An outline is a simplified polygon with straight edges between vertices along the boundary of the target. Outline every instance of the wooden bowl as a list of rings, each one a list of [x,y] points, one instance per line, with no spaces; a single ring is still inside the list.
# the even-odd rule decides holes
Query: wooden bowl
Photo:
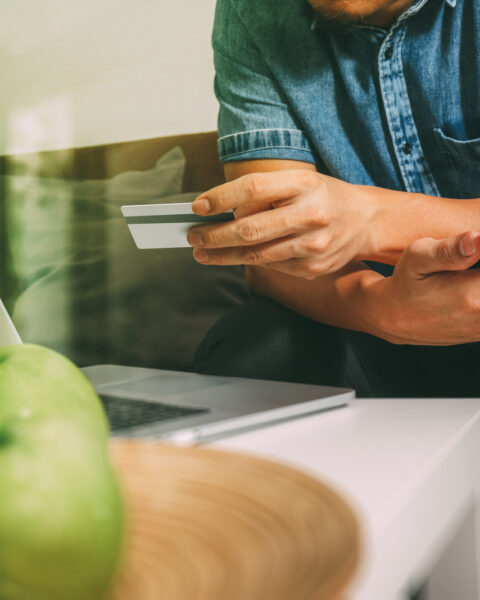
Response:
[[[127,531],[123,557],[109,599],[114,600],[301,600],[336,598],[350,581],[357,563],[359,551],[358,526],[353,512],[339,495],[322,483],[292,468],[253,457],[203,448],[179,448],[166,445],[124,440],[111,442],[112,455],[121,479],[126,499]]]

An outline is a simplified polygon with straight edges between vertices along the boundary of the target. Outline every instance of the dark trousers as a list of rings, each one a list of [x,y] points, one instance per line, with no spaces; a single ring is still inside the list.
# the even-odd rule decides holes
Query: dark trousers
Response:
[[[479,371],[480,367],[480,343],[443,347],[395,345],[370,335],[320,324],[301,316],[271,300],[260,297],[256,297],[225,314],[210,330],[197,350],[194,369],[201,373],[320,384],[354,388],[358,397],[480,397]]]

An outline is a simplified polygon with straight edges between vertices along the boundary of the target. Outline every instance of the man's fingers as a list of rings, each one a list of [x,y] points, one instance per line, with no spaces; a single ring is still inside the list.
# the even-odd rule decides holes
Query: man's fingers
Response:
[[[302,212],[299,216],[295,206],[289,205],[282,208],[256,213],[225,224],[208,225],[191,229],[186,240],[193,246],[201,246],[205,248],[223,248],[239,246],[247,246],[259,244],[306,231],[308,226],[303,224]]]
[[[263,202],[248,202],[234,209],[235,219],[239,219],[245,217],[249,215],[254,214],[261,212],[267,211],[271,208]]]
[[[463,233],[455,237],[439,240],[424,238],[418,240],[410,245],[405,259],[410,261],[412,267],[419,274],[424,276],[438,272],[452,270],[463,270],[468,268],[480,260],[480,232],[471,231]]]
[[[458,244],[458,248],[462,256],[467,257],[474,257],[480,250],[480,234],[477,232],[468,232],[459,236]]]
[[[337,253],[325,260],[320,255],[314,256],[305,248],[314,244],[324,244],[323,240],[307,241],[306,246],[302,237],[290,236],[278,240],[250,246],[216,249],[194,248],[194,257],[199,263],[213,265],[243,265],[262,266],[303,278],[311,279],[338,269]]]
[[[280,239],[252,246],[248,246],[217,249],[194,248],[194,259],[203,264],[222,265],[261,265],[288,260],[292,257],[300,254],[297,248],[297,238],[293,237]]]
[[[272,202],[293,197],[318,183],[318,174],[309,170],[301,169],[259,173],[245,175],[235,180],[214,188],[200,195],[193,203],[192,208],[195,213],[204,215],[209,214],[214,215],[231,209],[235,209],[247,203],[254,203],[257,207],[262,204],[266,209],[271,207]]]

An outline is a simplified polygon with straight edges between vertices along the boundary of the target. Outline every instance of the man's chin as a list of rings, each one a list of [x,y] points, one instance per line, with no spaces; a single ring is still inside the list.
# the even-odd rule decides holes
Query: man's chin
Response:
[[[377,0],[307,0],[315,11],[327,18],[336,18],[348,20],[363,20],[375,14],[382,8],[382,4]],[[392,3],[394,0],[390,0]]]
[[[414,3],[414,0],[308,0],[316,14],[317,28],[340,33],[347,33],[362,25],[372,25],[382,27],[390,27],[405,10]]]

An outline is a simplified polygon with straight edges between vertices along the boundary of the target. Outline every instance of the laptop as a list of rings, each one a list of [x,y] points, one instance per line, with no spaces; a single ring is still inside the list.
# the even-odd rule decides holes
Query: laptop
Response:
[[[221,437],[347,405],[356,394],[353,390],[332,387],[241,378],[205,375],[176,371],[104,364],[86,367],[82,369],[102,400],[114,436],[159,439],[182,445],[192,445],[216,439]],[[22,340],[0,299],[0,347],[12,344],[21,344]]]

